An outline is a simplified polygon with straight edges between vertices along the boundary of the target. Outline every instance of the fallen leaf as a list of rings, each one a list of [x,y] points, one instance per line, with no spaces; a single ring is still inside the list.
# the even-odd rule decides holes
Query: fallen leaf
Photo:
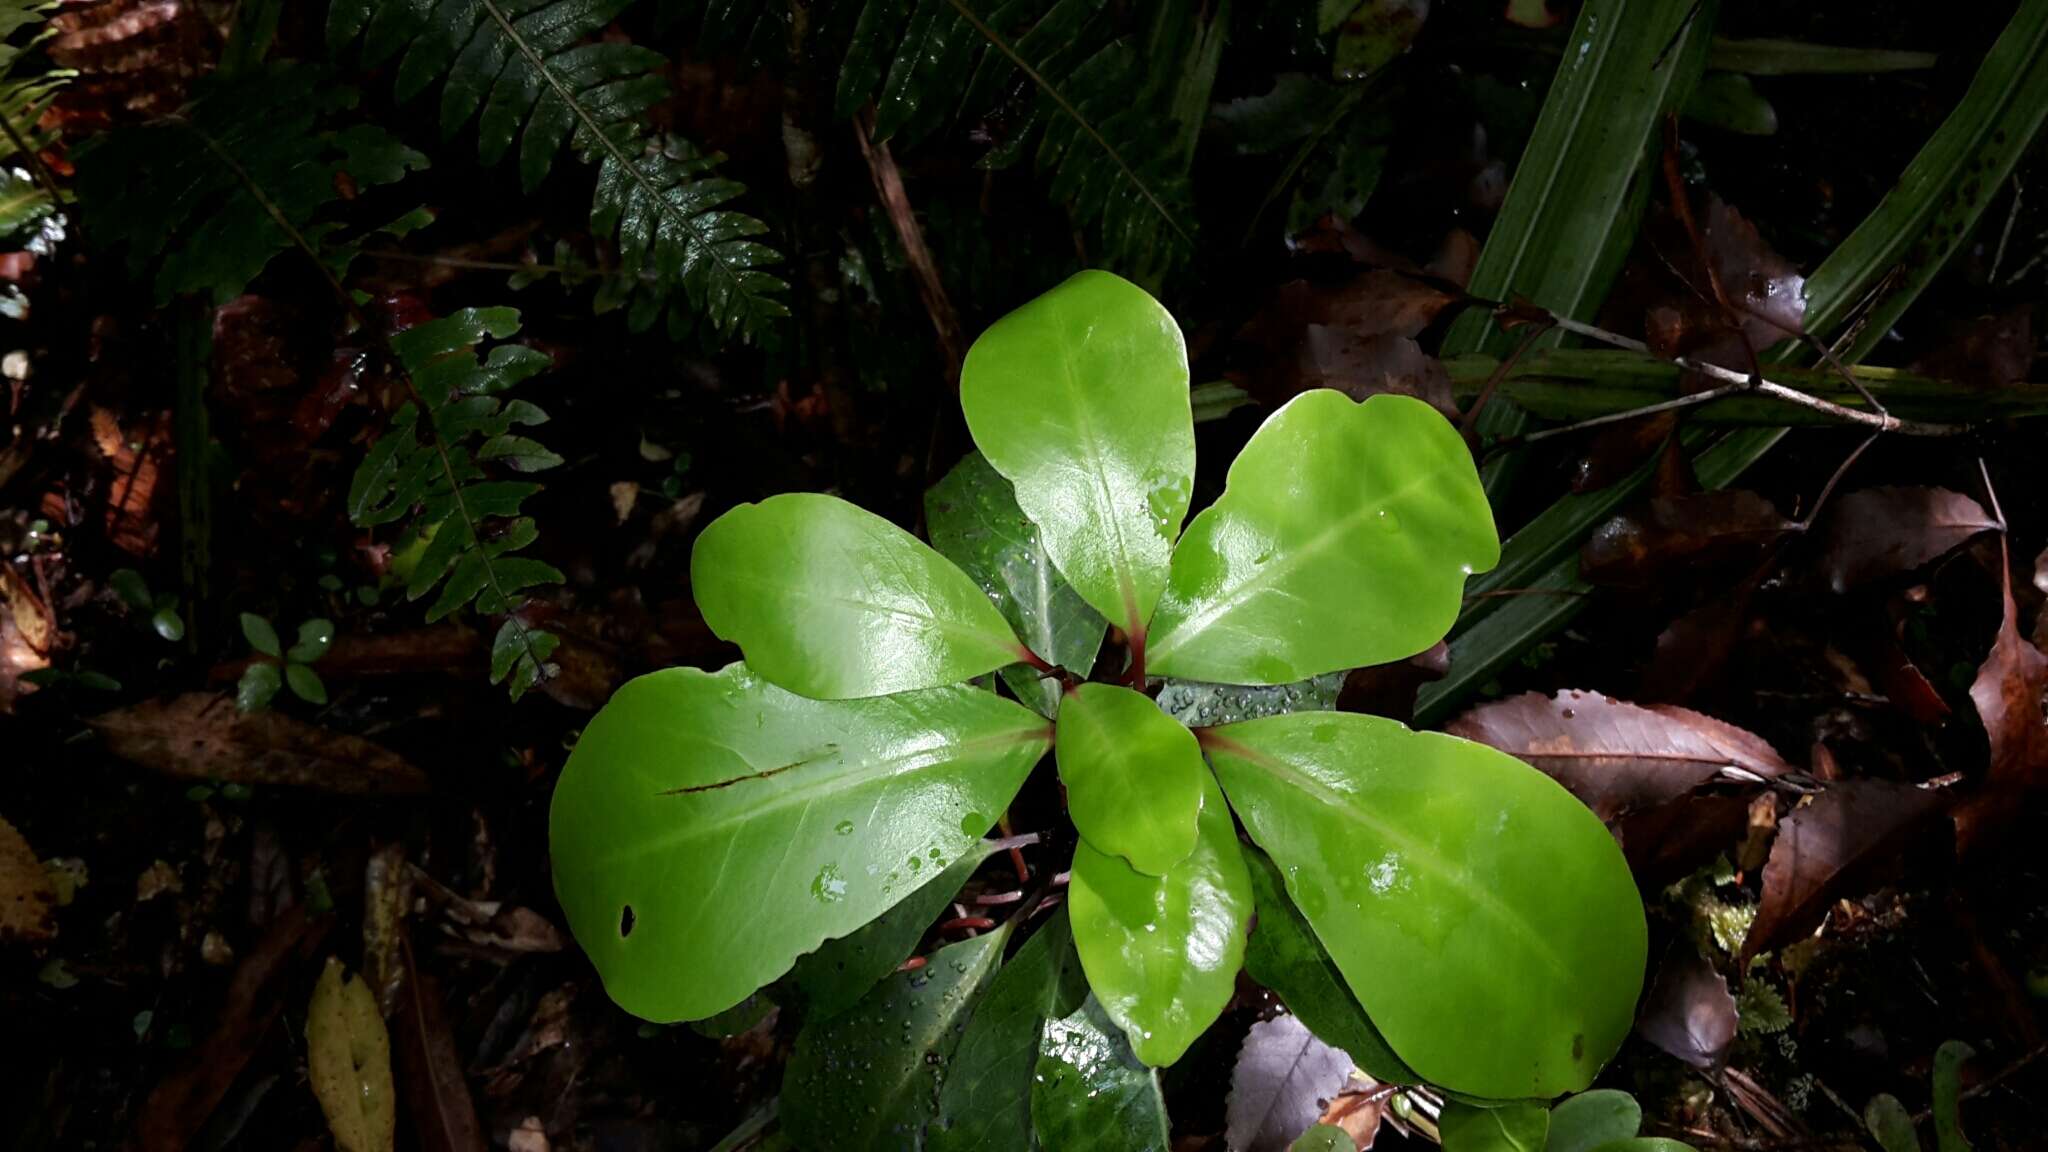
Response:
[[[1709,196],[1701,226],[1703,245],[1726,302],[1741,315],[1743,334],[1754,348],[1763,349],[1788,337],[1802,334],[1806,299],[1805,280],[1796,267],[1767,244],[1754,225],[1735,208],[1715,196]]]
[[[1970,695],[1985,729],[1990,749],[1989,767],[1980,792],[1959,806],[1956,816],[1959,849],[1966,853],[2013,816],[2020,796],[2038,786],[2048,774],[2048,717],[2044,717],[2044,697],[2048,697],[2048,657],[2020,634],[2006,545],[2001,541],[2000,553],[2002,614],[1999,631],[1971,686]]]
[[[1631,475],[1654,453],[1671,441],[1677,422],[1676,413],[1660,413],[1603,426],[1594,432],[1571,469],[1571,489],[1581,493],[1605,488]]]
[[[1939,348],[1911,365],[1911,371],[1941,379],[1958,381],[1986,388],[2004,388],[2025,380],[2033,364],[2035,346],[2032,322],[2034,307],[2030,302],[1999,313],[1978,316],[1961,327]]]
[[[1669,949],[1639,1012],[1636,1029],[1643,1038],[1676,1058],[1697,1068],[1711,1068],[1720,1064],[1737,1033],[1739,1023],[1735,999],[1730,993],[1725,978],[1688,942],[1680,940]]]
[[[1898,864],[1948,806],[1943,793],[1894,782],[1864,779],[1838,782],[1781,821],[1764,873],[1758,913],[1743,943],[1742,961],[1797,939],[1819,924],[1835,900],[1862,890],[1876,877]]]
[[[411,870],[407,868],[404,842],[392,842],[373,850],[365,867],[363,930],[363,977],[372,989],[382,1015],[389,1018],[397,1008],[404,989],[406,973],[400,954],[404,942],[407,914],[411,905]]]
[[[1646,586],[1661,583],[1678,573],[1709,574],[1737,565],[1752,566],[1767,548],[1799,528],[1781,516],[1771,502],[1751,491],[1718,490],[1683,496],[1654,498],[1641,508],[1616,516],[1597,527],[1581,549],[1581,576],[1590,583],[1612,586]]]
[[[1551,697],[1529,693],[1478,706],[1445,726],[1448,733],[1499,748],[1554,777],[1606,822],[1689,794],[1705,783],[1725,777],[1751,782],[1778,777],[1794,770],[1767,742],[1752,733],[1688,709],[1669,705],[1636,705],[1589,692],[1564,690]]]
[[[89,415],[94,442],[112,470],[102,517],[111,544],[132,556],[143,557],[153,552],[158,536],[158,519],[152,508],[171,446],[171,413],[160,410],[153,419],[140,426],[126,425],[109,409],[94,406]]]
[[[1647,702],[1682,704],[1718,680],[1738,647],[1751,635],[1753,620],[1750,608],[1757,582],[1745,579],[1735,589],[1713,598],[1677,618],[1658,634],[1651,657],[1641,676],[1641,696]]]
[[[2002,527],[1971,497],[1942,488],[1883,486],[1864,489],[1838,497],[1830,506],[1821,538],[1821,570],[1835,592],[1843,592],[1876,579],[1918,568],[1946,554],[1981,533]]]
[[[46,655],[50,650],[55,630],[52,615],[24,578],[17,572],[12,564],[0,562],[0,603],[7,605],[16,633],[36,653]]]
[[[284,785],[345,794],[408,794],[426,792],[430,782],[423,772],[400,756],[370,741],[298,720],[276,710],[242,715],[227,696],[201,692],[145,702],[88,719],[113,754],[150,769],[183,779],[219,780],[250,785]]]
[[[345,975],[341,961],[330,956],[313,992],[307,1011],[305,1034],[308,1077],[339,1152],[391,1152],[395,1136],[395,1107],[388,1034],[371,989],[355,975]]]
[[[399,1064],[406,1086],[405,1097],[420,1152],[485,1152],[486,1146],[465,1072],[448,1023],[442,989],[432,974],[416,969],[409,945],[401,944],[401,960],[406,973],[405,992],[399,1018]]]
[[[1295,1016],[1285,1015],[1251,1025],[1238,1055],[1226,1107],[1226,1143],[1233,1152],[1285,1152],[1290,1144],[1316,1123],[1347,1082],[1354,1063],[1348,1055],[1316,1038]]]
[[[45,942],[55,937],[58,931],[55,919],[56,895],[49,874],[24,837],[6,819],[0,819],[0,942],[23,941],[33,944]]]
[[[310,957],[331,929],[332,917],[309,917],[302,906],[287,911],[245,956],[235,972],[210,1034],[170,1073],[157,1083],[137,1114],[136,1137],[142,1152],[184,1152],[241,1074],[283,1009],[281,993],[300,964]]]
[[[1440,364],[1423,354],[1414,340],[1455,298],[1418,277],[1376,267],[1335,288],[1299,279],[1282,285],[1273,299],[1237,333],[1239,340],[1261,349],[1260,366],[1248,389],[1270,403],[1280,403],[1308,388],[1338,387],[1360,399],[1377,391],[1403,391],[1446,407],[1449,403],[1449,380]]]

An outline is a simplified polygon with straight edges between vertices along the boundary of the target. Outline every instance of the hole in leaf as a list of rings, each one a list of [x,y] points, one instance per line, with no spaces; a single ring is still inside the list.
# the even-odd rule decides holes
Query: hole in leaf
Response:
[[[622,906],[619,932],[622,939],[630,937],[635,925],[635,914],[633,908],[629,904]]]

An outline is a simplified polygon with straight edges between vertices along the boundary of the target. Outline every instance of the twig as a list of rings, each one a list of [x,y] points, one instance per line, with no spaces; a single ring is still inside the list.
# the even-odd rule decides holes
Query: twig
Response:
[[[1962,1091],[1958,1095],[1958,1102],[1976,1097],[1996,1087],[2024,1069],[2048,1052],[2048,1044],[2041,1044],[2024,1053],[2000,1071]],[[1912,1115],[1912,1122],[1916,1127],[1928,1121],[1934,1115],[1931,1108]]]
[[[1874,430],[1854,448],[1831,475],[1804,518],[1799,523],[1802,531],[1810,529],[1840,481],[1865,450],[1869,448],[1881,433]]]
[[[917,284],[918,293],[936,331],[949,382],[956,387],[964,353],[961,323],[948,295],[909,200],[901,174],[887,143],[872,140],[873,111],[871,106],[855,117],[852,128],[879,198],[898,239]]]
[[[1473,442],[1479,416],[1518,361],[1551,326],[1547,324],[1532,324],[1529,331],[1506,358],[1502,360],[1468,410],[1460,419],[1459,430],[1470,446]]]

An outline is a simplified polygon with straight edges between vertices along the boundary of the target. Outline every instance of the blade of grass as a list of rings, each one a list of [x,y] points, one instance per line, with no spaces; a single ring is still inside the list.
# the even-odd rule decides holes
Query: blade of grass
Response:
[[[1592,320],[1634,239],[1647,196],[1648,149],[1665,109],[1681,107],[1702,72],[1717,4],[1708,0],[1696,6],[1664,0],[1590,0],[1580,10],[1528,144],[1470,279],[1469,290],[1477,296],[1505,301],[1521,295],[1569,319]],[[1448,331],[1441,351],[1447,355],[1484,351],[1504,356],[1517,338],[1502,332],[1489,314],[1468,311]],[[1495,402],[1480,416],[1476,427],[1482,438],[1511,436],[1523,430],[1528,417],[1510,404]],[[1512,470],[1509,457],[1488,467],[1484,473],[1490,495],[1502,490]]]
[[[1986,204],[2048,118],[2048,0],[2025,0],[1990,51],[1960,103],[1905,170],[1894,189],[1808,280],[1807,330],[1838,341],[1840,359],[1852,364],[1871,349],[1973,232]],[[1474,594],[1517,588],[1543,588],[1547,594],[1473,600],[1451,636],[1451,672],[1419,693],[1416,721],[1423,726],[1438,724],[1472,692],[1583,608],[1582,597],[1560,594],[1591,591],[1577,576],[1577,548],[1586,535],[1647,480],[1646,471],[1599,493],[1564,497],[1505,542],[1499,567],[1467,587]],[[1788,429],[1778,426],[1729,432],[1693,458],[1697,477],[1707,487],[1725,487],[1777,443]],[[1795,345],[1770,358],[1778,364],[1803,357]],[[1704,440],[1701,429],[1685,433],[1689,446]]]
[[[1750,75],[1856,75],[1921,70],[1933,67],[1937,60],[1935,53],[1814,44],[1784,39],[1742,39],[1714,37],[1707,64],[1710,70],[1744,73]]]

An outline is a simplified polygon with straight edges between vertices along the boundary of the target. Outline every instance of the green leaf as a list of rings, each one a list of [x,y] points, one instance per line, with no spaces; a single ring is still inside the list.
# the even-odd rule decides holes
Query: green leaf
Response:
[[[1211,727],[1288,712],[1334,709],[1345,678],[1344,672],[1335,672],[1289,684],[1266,686],[1220,684],[1168,678],[1162,681],[1155,701],[1161,710],[1190,728]]]
[[[269,620],[259,615],[243,612],[239,617],[242,633],[252,648],[259,653],[278,659],[283,659],[282,646],[276,630]]]
[[[1495,1107],[1483,1108],[1450,1099],[1444,1106],[1438,1122],[1443,1152],[1544,1152],[1550,1112],[1539,1102],[1511,1101]]]
[[[1864,1113],[1865,1126],[1884,1152],[1922,1152],[1911,1116],[1900,1101],[1892,1095],[1880,1094],[1869,1101]]]
[[[1208,773],[1194,735],[1142,694],[1125,687],[1103,683],[1083,683],[1065,697],[1057,717],[1056,756],[1071,818],[1084,840],[1102,853],[1121,857],[1138,871],[1155,877],[1164,874],[1194,851]]]
[[[1656,1137],[1638,1137],[1630,1139],[1617,1141],[1599,1146],[1593,1152],[1699,1152],[1693,1146],[1675,1139]]]
[[[299,627],[296,642],[286,655],[289,660],[303,664],[315,663],[327,653],[333,642],[335,630],[332,621],[322,618],[313,618],[302,622]]]
[[[1064,1018],[1046,1022],[1031,1093],[1032,1126],[1040,1147],[1061,1152],[1168,1152],[1170,1145],[1168,1119],[1156,1072],[1138,1060],[1101,1005],[1092,995],[1079,1010]]]
[[[267,708],[283,685],[282,675],[277,665],[266,662],[255,662],[248,665],[237,684],[236,705],[239,711],[246,713],[260,711]]]
[[[909,863],[914,877],[921,871],[932,877],[882,914],[848,936],[826,942],[818,950],[798,958],[789,975],[803,995],[808,1012],[825,1017],[844,1011],[911,956],[926,932],[958,894],[965,883],[993,851],[992,842],[983,840],[942,871],[925,869],[914,857]]]
[[[1642,1113],[1637,1101],[1627,1092],[1610,1089],[1597,1089],[1569,1097],[1551,1109],[1545,1152],[1590,1152],[1605,1144],[1634,1137],[1640,1129]]]
[[[494,637],[491,655],[490,681],[494,684],[507,681],[511,699],[516,701],[545,676],[552,675],[554,666],[546,662],[559,645],[559,638],[551,633],[522,624],[516,617],[508,617]]]
[[[1938,59],[1936,53],[1824,45],[1784,39],[1736,39],[1716,36],[1712,39],[1707,66],[1711,69],[1757,75],[1810,75],[1833,74],[1866,75],[1888,72],[1922,70],[1934,67]]]
[[[1033,1148],[1031,1106],[1033,1080],[1044,1022],[1061,1019],[1080,1009],[1088,989],[1073,948],[1067,911],[1060,908],[1034,933],[995,977],[970,1019],[939,1097],[936,1121],[929,1131],[926,1146],[932,1152],[1029,1152]]]
[[[1933,1114],[1938,1152],[1970,1152],[1972,1146],[1962,1131],[1960,1121],[1960,1067],[1976,1054],[1967,1043],[1951,1040],[1940,1045],[1934,1056],[1932,1079]]]
[[[782,1124],[798,1148],[885,1152],[917,1147],[919,1135],[932,1117],[956,1043],[979,993],[998,966],[1009,934],[1007,928],[945,946],[917,970],[895,974],[842,1016],[812,1019],[799,1035],[785,1073],[781,1101]]]
[[[1171,553],[1191,499],[1195,453],[1186,353],[1180,330],[1167,310],[1141,288],[1104,271],[1083,271],[996,322],[977,339],[965,357],[960,385],[962,407],[974,439],[993,467],[1014,484],[1017,504],[1038,528],[1040,540],[1058,570],[1089,605],[1133,636],[1141,636],[1166,583]]]
[[[152,608],[153,596],[141,574],[132,568],[120,568],[109,574],[108,583],[122,603],[132,611],[142,611]]]
[[[1037,530],[1018,507],[1012,486],[978,452],[971,452],[925,495],[927,528],[933,547],[988,591],[991,598],[1024,643],[1047,662],[1085,677],[1094,665],[1107,622],[1084,602],[1053,566],[1039,541]],[[1004,679],[1020,699],[1050,718],[1059,708],[1060,684],[1029,667],[1016,666],[1003,669]]]
[[[782,691],[737,664],[715,674],[678,667],[627,683],[586,727],[556,787],[549,821],[556,890],[570,924],[616,1002],[637,1015],[660,1021],[703,1018],[732,1006],[827,939],[847,935],[907,896],[918,879],[973,850],[1052,741],[1046,721],[1011,701],[963,685],[849,703],[813,701]]]
[[[1091,988],[1107,1013],[1124,1030],[1140,1059],[1153,1066],[1172,1065],[1220,1014],[1233,993],[1252,910],[1250,881],[1227,806],[1212,779],[1204,772],[1199,841],[1191,854],[1162,876],[1148,876],[1082,842],[1075,851],[1069,902],[1076,945]]]
[[[285,666],[284,677],[294,695],[307,702],[319,705],[329,703],[324,684],[316,673],[306,665],[293,663]]]
[[[1459,1093],[1495,1099],[1552,1096],[1585,1088],[1629,1032],[1644,970],[1646,929],[1642,905],[1620,849],[1595,816],[1549,777],[1492,748],[1433,733],[1414,733],[1388,719],[1343,713],[1274,716],[1209,731],[1203,740],[1225,790],[1249,832],[1281,868],[1287,890],[1376,1026],[1402,1061],[1433,1083]]]
[[[689,1021],[687,1026],[700,1035],[716,1039],[739,1035],[752,1029],[776,1010],[776,1003],[764,992],[758,992],[748,996],[732,1008],[700,1020]]]
[[[1681,108],[1702,71],[1717,4],[1675,4],[1662,0],[1590,0],[1580,8],[1538,119],[1469,281],[1469,292],[1494,301],[1523,297],[1571,319],[1592,321],[1635,238],[1648,191],[1648,149],[1666,111]],[[1521,342],[1521,334],[1503,332],[1490,314],[1476,308],[1455,321],[1442,344],[1444,356],[1484,350],[1501,356]],[[1476,425],[1483,439],[1521,432],[1527,418],[1508,404],[1489,404]],[[1506,470],[1489,467],[1488,488],[1493,493]],[[1556,344],[1555,332],[1540,343]]]
[[[185,622],[175,608],[167,606],[159,609],[152,614],[151,621],[152,628],[163,640],[175,642],[183,639],[186,633]]]
[[[740,647],[754,671],[783,688],[818,700],[875,696],[963,681],[1023,659],[1024,653],[1002,615],[975,583],[931,548],[894,524],[833,496],[792,492],[734,508],[702,531],[694,547],[690,574],[698,605],[712,632]]]
[[[1174,553],[1171,583],[1154,619],[1147,667],[1159,675],[1235,683],[1282,684],[1330,672],[1402,659],[1434,645],[1456,619],[1465,575],[1492,567],[1500,554],[1492,517],[1469,452],[1455,429],[1427,404],[1404,396],[1379,395],[1357,404],[1336,391],[1304,392],[1268,418],[1231,465],[1224,494],[1194,519]]]
[[[1357,1145],[1342,1128],[1325,1124],[1317,1124],[1309,1129],[1289,1146],[1289,1152],[1357,1152]]]
[[[1255,849],[1245,849],[1258,917],[1246,948],[1245,967],[1251,978],[1277,995],[1290,1011],[1321,1040],[1347,1053],[1362,1070],[1383,1083],[1420,1084],[1422,1078],[1399,1059],[1365,1013],[1313,931],[1285,893],[1283,877],[1269,858]]]

